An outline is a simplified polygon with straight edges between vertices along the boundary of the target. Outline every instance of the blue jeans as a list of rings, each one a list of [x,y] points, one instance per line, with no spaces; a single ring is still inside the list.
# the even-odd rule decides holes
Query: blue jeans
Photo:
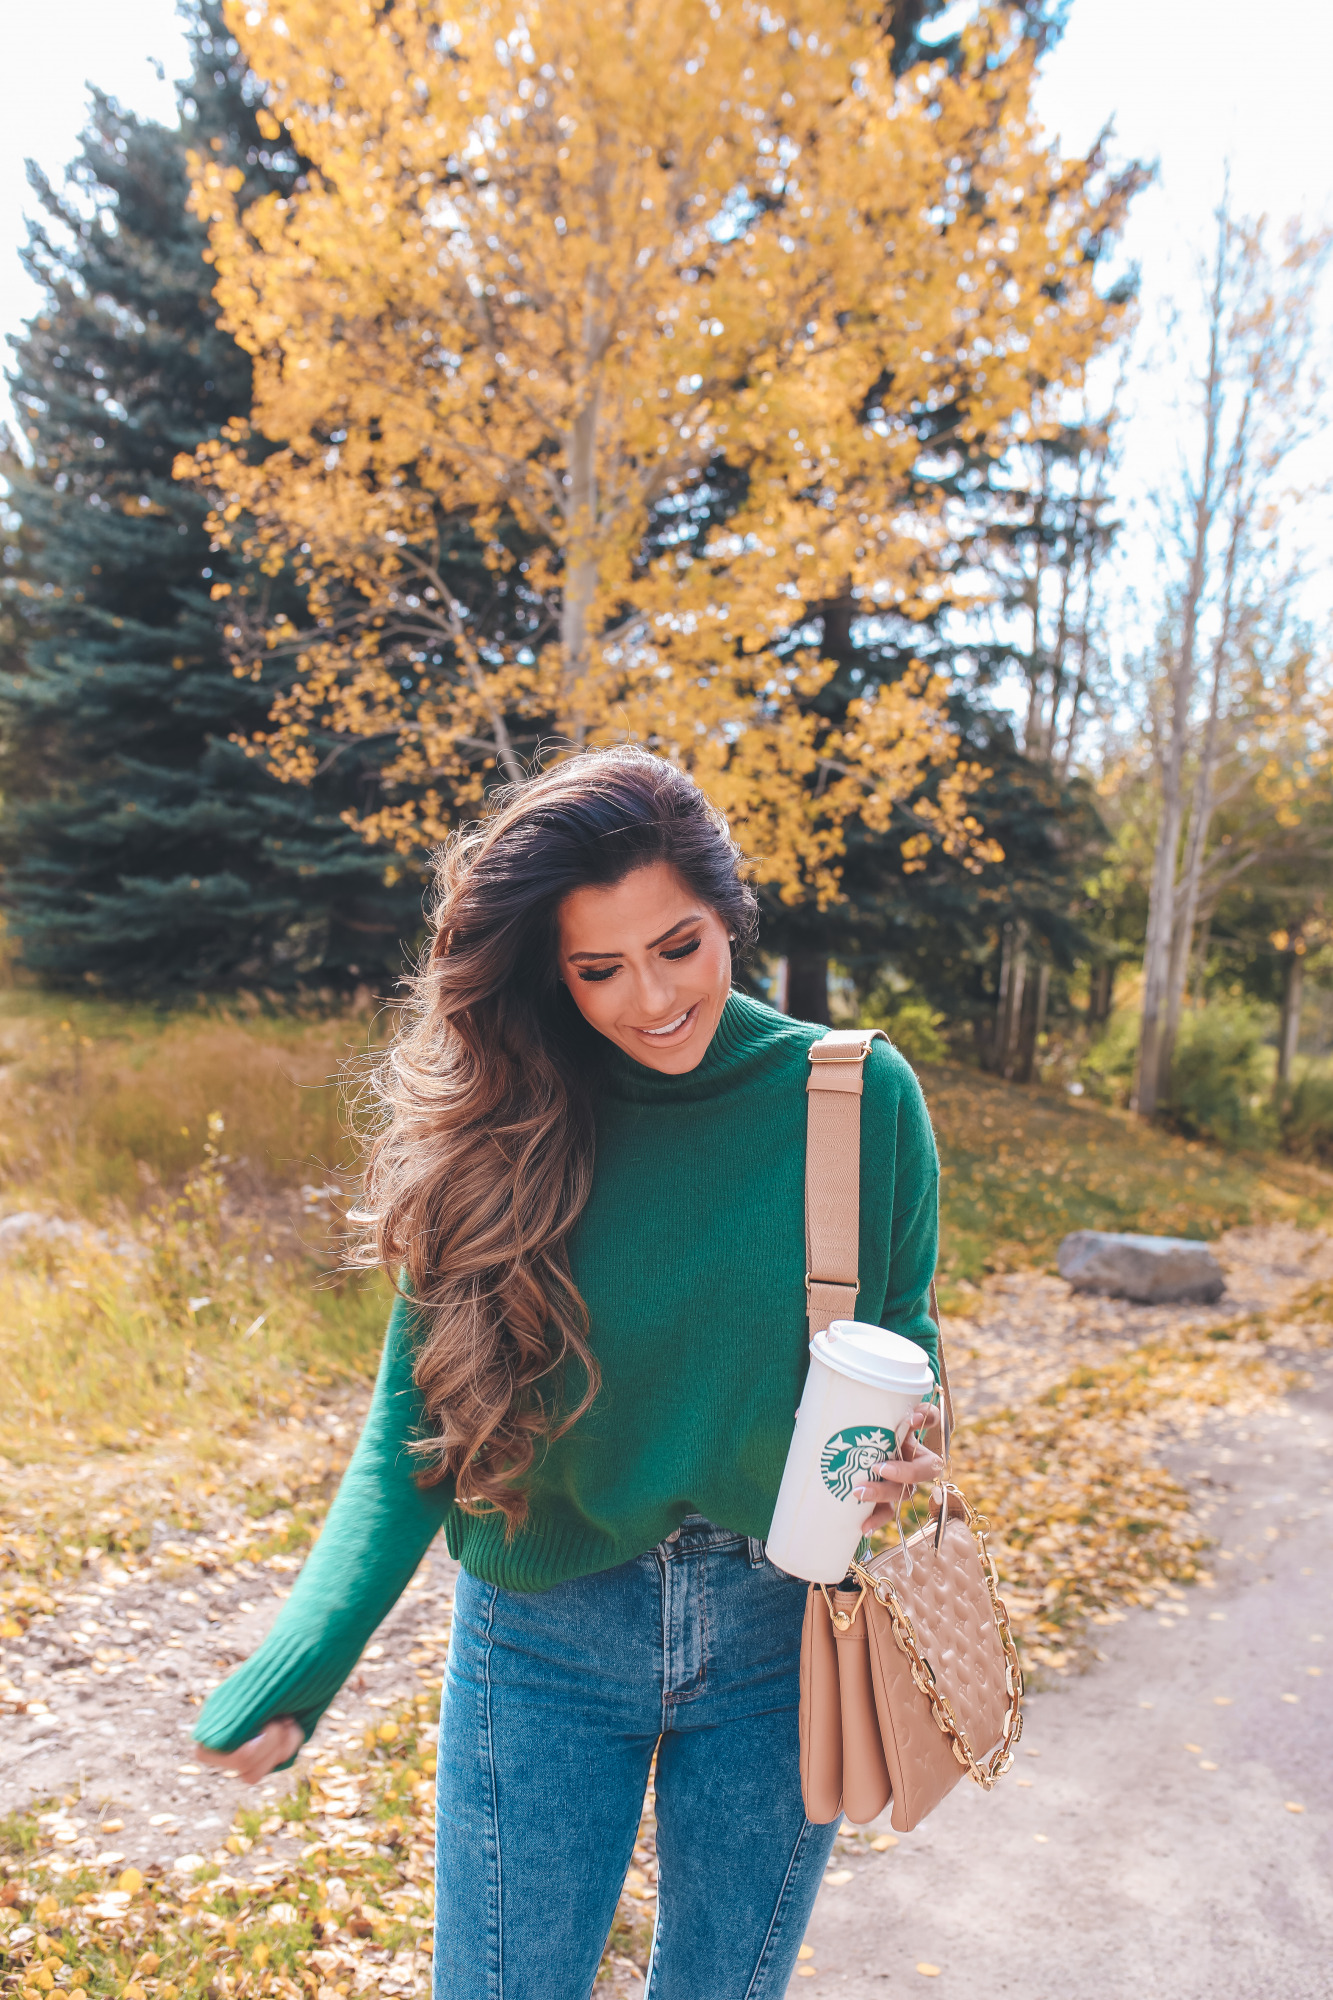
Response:
[[[505,1591],[461,1574],[441,1710],[434,2000],[588,2000],[631,1857],[655,1749],[659,1900],[646,2000],[778,2000],[785,1992],[837,1829],[807,1821],[800,1795],[798,1743],[799,1648],[806,1587],[771,1566],[759,1544],[691,1517],[660,1547],[620,1567],[530,1594]]]

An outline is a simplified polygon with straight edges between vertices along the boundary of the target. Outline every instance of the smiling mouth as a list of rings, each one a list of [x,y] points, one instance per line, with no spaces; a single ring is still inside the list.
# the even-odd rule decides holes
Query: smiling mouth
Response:
[[[674,1020],[658,1028],[640,1028],[635,1031],[649,1039],[663,1040],[679,1031],[691,1018],[696,1011],[698,1002],[683,1012]]]

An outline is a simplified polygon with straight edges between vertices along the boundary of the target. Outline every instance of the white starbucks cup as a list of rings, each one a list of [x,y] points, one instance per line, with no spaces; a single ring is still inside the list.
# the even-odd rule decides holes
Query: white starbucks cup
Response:
[[[875,1503],[855,1500],[853,1493],[866,1483],[873,1467],[892,1457],[914,1407],[932,1394],[935,1384],[928,1357],[919,1345],[877,1325],[838,1320],[810,1342],[811,1362],[766,1545],[771,1562],[789,1574],[813,1582],[836,1584],[846,1573]]]

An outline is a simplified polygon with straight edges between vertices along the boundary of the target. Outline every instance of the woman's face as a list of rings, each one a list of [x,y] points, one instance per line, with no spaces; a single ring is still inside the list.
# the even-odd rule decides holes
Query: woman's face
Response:
[[[711,1040],[732,984],[728,929],[714,910],[697,898],[668,864],[656,862],[636,870],[612,887],[585,887],[570,893],[558,907],[559,971],[581,1013],[596,1030],[644,1066],[669,1074],[685,1074],[698,1066]]]

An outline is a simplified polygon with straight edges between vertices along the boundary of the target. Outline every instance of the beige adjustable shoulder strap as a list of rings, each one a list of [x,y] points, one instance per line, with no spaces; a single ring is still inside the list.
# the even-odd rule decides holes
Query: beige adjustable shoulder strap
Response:
[[[813,1338],[837,1318],[855,1318],[859,1288],[860,1116],[865,1061],[873,1040],[889,1038],[880,1030],[831,1030],[809,1049],[806,1185],[806,1288],[809,1337]],[[940,1376],[946,1436],[952,1432],[954,1419],[940,1332],[939,1337]],[[933,1280],[929,1298],[929,1310],[939,1331],[938,1311]]]

